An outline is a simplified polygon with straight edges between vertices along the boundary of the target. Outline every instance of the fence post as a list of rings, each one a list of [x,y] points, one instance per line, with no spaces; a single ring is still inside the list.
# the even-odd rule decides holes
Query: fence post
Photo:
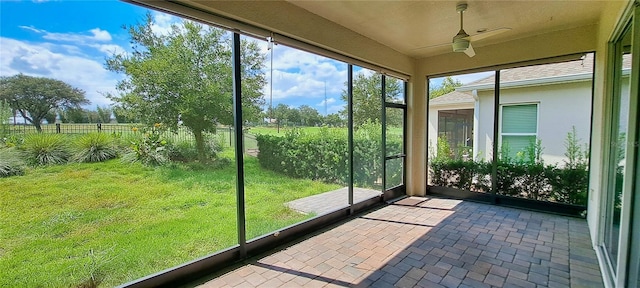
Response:
[[[230,148],[232,145],[232,128],[233,127],[229,126],[229,138]]]
[[[59,134],[61,133],[61,124],[59,123],[54,124],[56,125],[56,133]]]

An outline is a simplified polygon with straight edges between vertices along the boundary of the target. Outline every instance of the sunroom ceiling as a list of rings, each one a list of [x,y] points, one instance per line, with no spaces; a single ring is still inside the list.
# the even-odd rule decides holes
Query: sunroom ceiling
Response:
[[[326,19],[411,57],[420,58],[451,52],[451,47],[447,45],[429,48],[425,47],[451,42],[452,38],[459,30],[459,16],[455,9],[458,2],[450,1],[301,1],[289,0],[288,2]],[[608,1],[465,1],[469,5],[464,15],[464,28],[468,34],[473,35],[484,29],[488,30],[505,27],[513,28],[510,31],[473,43],[475,48],[525,37],[594,24],[598,23],[601,14]]]

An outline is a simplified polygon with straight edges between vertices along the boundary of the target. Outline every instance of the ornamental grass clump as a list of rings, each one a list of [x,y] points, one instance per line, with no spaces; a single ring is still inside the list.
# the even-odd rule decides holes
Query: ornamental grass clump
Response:
[[[21,158],[18,152],[11,148],[2,148],[0,151],[0,178],[18,175],[23,175],[25,170],[25,163]]]
[[[107,134],[101,133],[89,133],[78,138],[74,144],[75,152],[73,158],[74,161],[81,162],[100,162],[118,157],[118,153],[113,137]]]
[[[70,157],[68,141],[67,137],[59,134],[47,134],[42,133],[38,134],[31,134],[26,137],[23,144],[20,148],[24,150],[26,159],[29,164],[36,166],[41,166],[67,163]]]

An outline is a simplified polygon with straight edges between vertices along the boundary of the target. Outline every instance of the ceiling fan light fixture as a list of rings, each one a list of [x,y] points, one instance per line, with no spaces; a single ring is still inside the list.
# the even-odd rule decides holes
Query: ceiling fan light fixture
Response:
[[[453,38],[452,45],[452,47],[454,52],[463,52],[469,47],[470,41],[466,38],[470,35],[466,34],[463,30],[459,30],[461,31]]]

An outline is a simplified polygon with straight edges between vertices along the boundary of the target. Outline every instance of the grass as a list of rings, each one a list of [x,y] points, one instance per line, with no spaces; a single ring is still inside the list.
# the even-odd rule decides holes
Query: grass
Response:
[[[117,159],[99,163],[78,163],[27,170],[26,175],[0,179],[0,273],[0,287],[36,287],[43,286],[62,287],[77,286],[96,278],[104,286],[114,286],[235,245],[237,241],[236,226],[235,165],[216,170],[180,165],[153,169],[136,164],[124,164]],[[339,188],[338,186],[306,180],[289,179],[281,175],[260,169],[256,158],[246,157],[245,161],[247,226],[249,239],[300,221],[310,217],[293,212],[284,206],[284,202]]]

